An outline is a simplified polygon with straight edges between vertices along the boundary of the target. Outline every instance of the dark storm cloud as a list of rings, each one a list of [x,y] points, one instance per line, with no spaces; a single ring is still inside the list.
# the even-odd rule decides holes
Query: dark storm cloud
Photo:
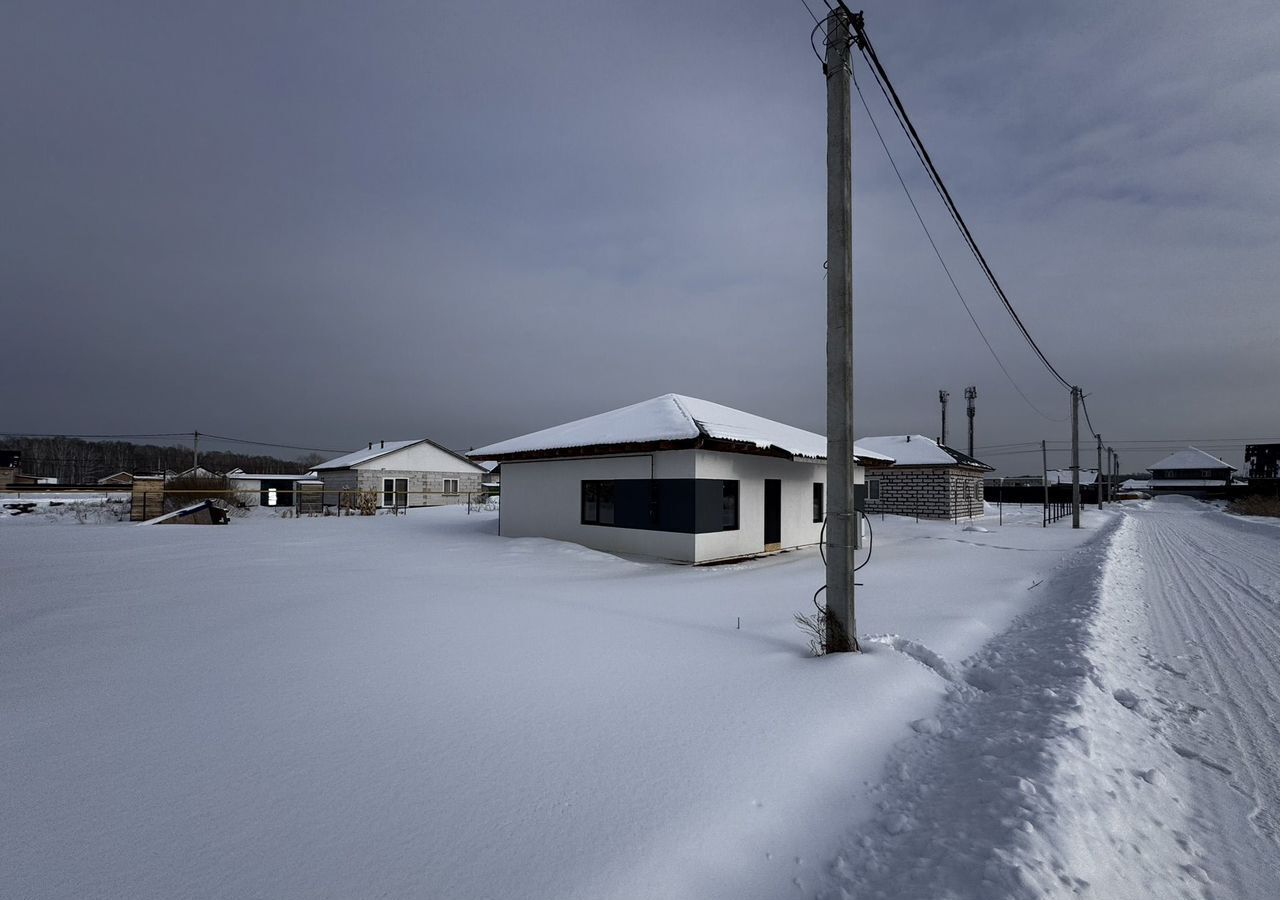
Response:
[[[0,257],[4,381],[15,386],[4,428],[67,432],[204,430],[305,445],[349,447],[373,438],[428,435],[456,447],[476,445],[673,390],[823,430],[824,92],[800,3],[759,3],[725,12],[692,4],[554,4],[492,12],[398,4],[216,5],[62,3],[10,6],[0,42],[1,166],[6,214]],[[1277,14],[1264,6],[1162,5],[1159,14],[1101,4],[936,4],[869,7],[867,27],[960,205],[1026,322],[1063,373],[1087,388],[1095,424],[1110,438],[1275,435],[1274,403],[1265,391],[1280,321],[1274,302],[1277,126]],[[859,432],[937,432],[936,389],[980,385],[979,445],[1067,436],[1024,404],[991,358],[937,264],[855,98],[855,277]],[[1023,391],[1057,418],[1067,405],[982,284],[865,73],[860,73],[876,116],[978,321]]]

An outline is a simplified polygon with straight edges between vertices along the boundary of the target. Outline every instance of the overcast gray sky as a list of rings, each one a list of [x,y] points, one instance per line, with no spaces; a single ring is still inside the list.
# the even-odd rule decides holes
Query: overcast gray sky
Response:
[[[800,0],[723,4],[578,2],[524,4],[69,2],[9,2],[0,7],[0,373],[7,388],[0,431],[95,433],[202,431],[329,449],[424,435],[461,450],[674,391],[727,404],[820,432],[824,427],[825,88]],[[1055,365],[1087,391],[1094,424],[1108,440],[1277,438],[1280,252],[1280,5],[1269,3],[876,3],[865,6],[868,32],[954,196],[1021,316]],[[939,266],[854,95],[856,431],[938,434],[938,388],[952,391],[951,444],[964,447],[963,387],[978,385],[977,446],[1070,436],[1024,403],[988,353]],[[865,70],[858,70],[869,103],[979,323],[1023,392],[1056,419],[1068,415],[1068,397],[1035,361],[965,252]],[[1039,461],[990,455],[1010,475]],[[1153,449],[1124,455],[1129,470],[1165,454]]]

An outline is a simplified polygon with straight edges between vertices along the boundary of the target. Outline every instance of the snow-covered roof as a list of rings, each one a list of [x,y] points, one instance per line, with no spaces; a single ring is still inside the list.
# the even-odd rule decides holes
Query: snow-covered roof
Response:
[[[1224,461],[1206,452],[1194,447],[1187,447],[1168,456],[1149,467],[1149,471],[1176,469],[1228,469],[1235,471],[1236,467],[1229,465]]]
[[[824,460],[827,452],[826,436],[793,427],[712,402],[676,394],[666,395],[473,450],[467,455],[480,460],[547,451],[684,441],[709,438],[750,445],[762,450],[777,449],[795,457]],[[855,454],[862,460],[891,462],[892,458],[864,448],[855,444]]]
[[[1048,470],[1047,474],[1048,484],[1072,485],[1072,474],[1070,469]],[[1096,469],[1088,469],[1080,468],[1079,473],[1079,484],[1084,485],[1091,485],[1095,483],[1098,474]]]
[[[282,479],[295,480],[305,479],[307,474],[256,473],[247,473],[241,472],[228,473],[228,478],[232,480],[278,480]]]
[[[915,434],[866,437],[858,439],[857,446],[873,451],[893,459],[896,466],[963,466],[989,469],[992,468],[965,454],[943,445],[923,435]]]
[[[313,470],[326,470],[348,468],[419,443],[426,439],[415,439],[399,441],[383,441],[372,447],[352,452],[313,466]]]

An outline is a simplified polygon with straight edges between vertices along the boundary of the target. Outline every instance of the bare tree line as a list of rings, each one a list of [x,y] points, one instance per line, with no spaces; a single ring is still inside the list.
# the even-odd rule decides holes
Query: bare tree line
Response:
[[[193,456],[191,447],[143,445],[122,441],[88,441],[77,438],[0,436],[0,449],[21,453],[21,469],[24,473],[57,478],[60,483],[89,483],[121,471],[133,474],[157,474],[168,470],[178,472],[191,468]],[[294,474],[304,472],[324,458],[314,454],[297,460],[286,460],[270,456],[202,449],[199,458],[201,467],[221,473],[237,468],[253,473],[272,474]]]

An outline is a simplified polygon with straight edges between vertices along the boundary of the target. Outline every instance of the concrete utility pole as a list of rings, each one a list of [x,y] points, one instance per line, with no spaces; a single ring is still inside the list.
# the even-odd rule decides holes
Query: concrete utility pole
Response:
[[[968,432],[968,455],[973,458],[974,452],[974,430],[975,400],[977,395],[976,386],[970,386],[965,389],[964,394],[967,400]]]
[[[1097,441],[1097,473],[1095,481],[1095,487],[1098,510],[1103,509],[1103,487],[1105,482],[1102,464],[1102,447],[1101,434],[1096,435]]]
[[[1047,478],[1047,450],[1046,441],[1042,438],[1042,483],[1044,491],[1044,514],[1042,518],[1042,527],[1047,527],[1049,510],[1049,488]]]
[[[941,434],[940,443],[945,446],[948,445],[947,422],[947,405],[949,398],[949,392],[944,390],[939,390],[939,398],[941,406]]]
[[[856,529],[853,476],[854,456],[853,373],[852,220],[851,169],[850,15],[842,5],[828,16],[826,33],[827,129],[827,479],[829,495],[826,584],[827,618],[826,644],[829,652],[858,651],[854,581]]]
[[[1072,520],[1074,529],[1080,528],[1080,495],[1079,472],[1079,409],[1080,387],[1071,387],[1072,412]]]
[[[1115,490],[1114,476],[1115,470],[1114,449],[1108,445],[1107,449],[1108,485],[1108,502],[1114,502]]]

